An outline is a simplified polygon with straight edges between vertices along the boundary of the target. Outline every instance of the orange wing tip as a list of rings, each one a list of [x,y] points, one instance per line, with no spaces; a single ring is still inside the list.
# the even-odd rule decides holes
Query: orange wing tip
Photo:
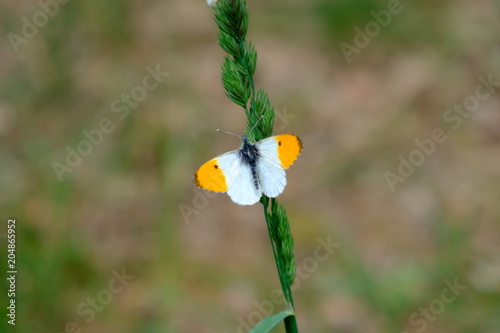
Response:
[[[212,159],[201,166],[195,174],[194,179],[195,185],[199,187],[210,191],[219,192],[227,192],[228,188],[225,175],[218,165],[218,159]]]
[[[300,154],[303,148],[303,144],[299,137],[295,135],[289,134],[284,134],[276,136],[276,140],[278,141],[278,155],[284,169],[288,168],[293,164]]]

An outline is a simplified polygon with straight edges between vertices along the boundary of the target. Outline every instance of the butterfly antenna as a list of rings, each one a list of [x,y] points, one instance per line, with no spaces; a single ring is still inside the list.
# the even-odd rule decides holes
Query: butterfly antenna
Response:
[[[262,119],[264,116],[264,114],[262,114],[254,125],[249,131],[250,132],[255,128]]]
[[[224,130],[220,129],[217,129],[218,132],[222,132],[236,136],[243,140],[243,136],[242,138],[240,135]],[[262,114],[254,125],[250,130],[249,132],[250,132],[257,126],[260,121],[264,116],[264,114]]]
[[[217,129],[218,132],[223,132],[229,134],[234,135],[240,138],[241,139],[243,139],[240,135],[227,131],[221,129]]]

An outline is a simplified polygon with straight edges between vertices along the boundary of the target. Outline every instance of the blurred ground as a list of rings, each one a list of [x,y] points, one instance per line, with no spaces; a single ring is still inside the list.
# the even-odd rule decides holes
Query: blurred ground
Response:
[[[204,1],[73,1],[59,5],[43,2],[7,1],[0,6],[0,29],[4,38],[0,45],[0,205],[2,254],[6,246],[7,218],[16,217],[17,311],[16,326],[7,325],[2,301],[2,324],[11,332],[241,332],[264,313],[283,309],[271,295],[279,285],[260,205],[238,208],[225,194],[209,198],[192,186],[193,173],[203,161],[240,145],[236,138],[215,132],[216,127],[242,134],[245,126],[244,112],[226,98],[219,77],[224,54],[218,46],[212,14]],[[290,182],[280,200],[288,211],[296,247],[296,262],[301,271],[294,294],[300,332],[497,332],[500,326],[498,307],[500,300],[499,152],[500,134],[500,19],[498,1],[423,1],[329,0],[265,2],[249,0],[250,22],[249,38],[258,51],[257,85],[265,88],[279,113],[276,133],[296,133],[304,141],[304,152],[287,174]],[[318,258],[318,245],[332,241],[338,246]],[[2,277],[7,269],[5,255],[1,258]],[[8,286],[5,281],[0,291],[6,299]],[[433,133],[441,128],[438,143]],[[192,214],[180,214],[187,206]]]

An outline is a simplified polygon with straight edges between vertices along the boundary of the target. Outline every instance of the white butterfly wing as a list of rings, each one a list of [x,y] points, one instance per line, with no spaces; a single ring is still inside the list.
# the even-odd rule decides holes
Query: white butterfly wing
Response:
[[[258,142],[256,146],[259,152],[259,158],[257,164],[257,171],[262,191],[267,197],[276,197],[282,193],[286,185],[286,173],[279,158],[278,149],[278,142],[277,137],[269,137]]]
[[[257,189],[254,183],[250,167],[248,165],[244,164],[239,155],[239,152],[236,150],[220,156],[218,161],[219,165],[226,177],[226,181],[228,185],[228,189],[227,193],[234,202],[241,205],[252,205],[259,201],[262,194],[260,187]]]
[[[223,173],[225,177],[225,181],[229,189],[237,178],[240,172],[241,168],[241,162],[238,150],[234,150],[229,152],[228,152],[217,157],[217,162],[218,166]]]

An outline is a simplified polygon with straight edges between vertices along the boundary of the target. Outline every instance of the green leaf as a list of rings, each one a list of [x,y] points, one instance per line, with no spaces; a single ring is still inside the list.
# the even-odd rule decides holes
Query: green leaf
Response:
[[[245,0],[220,0],[215,9],[215,20],[221,32],[227,33],[228,34],[239,40],[244,40],[248,29],[248,13],[246,9],[246,4]]]
[[[295,314],[291,312],[287,311],[283,311],[283,312],[269,316],[269,317],[265,318],[254,327],[249,333],[266,333],[268,332],[275,327],[287,317],[291,316],[295,316]]]
[[[257,60],[257,55],[256,51],[253,46],[254,45],[248,44],[247,47],[244,61],[248,66],[248,71],[250,76],[253,76],[255,72],[256,68]]]
[[[234,39],[233,36],[221,31],[218,36],[219,42],[219,44],[227,53],[231,55],[235,58],[239,58],[240,56],[240,48],[237,40]]]
[[[228,56],[225,61],[222,66],[222,82],[224,87],[226,91],[227,96],[235,103],[243,107],[245,107],[249,99],[251,94],[251,90],[249,86],[248,80],[245,79],[245,72],[243,67]]]

